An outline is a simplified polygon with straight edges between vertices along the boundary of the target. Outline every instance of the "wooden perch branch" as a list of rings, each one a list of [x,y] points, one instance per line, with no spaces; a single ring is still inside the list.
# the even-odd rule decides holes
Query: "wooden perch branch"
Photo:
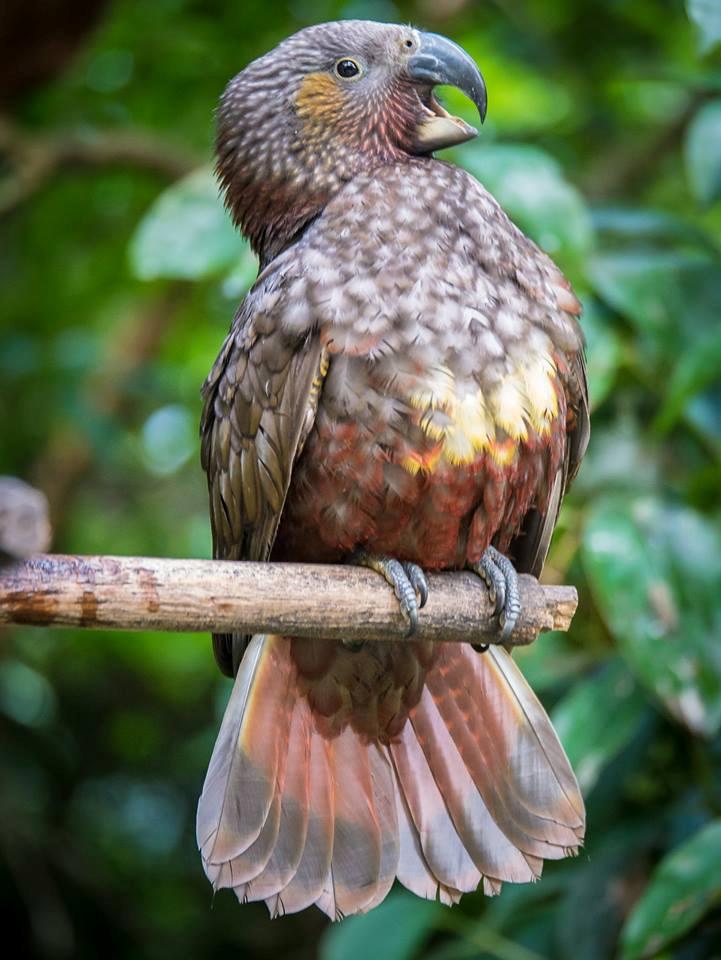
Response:
[[[296,636],[380,640],[403,640],[406,627],[391,589],[375,572],[352,566],[284,564],[99,556],[42,555],[0,566],[0,622],[11,623],[139,630],[281,633]],[[498,628],[485,587],[472,573],[444,573],[429,575],[430,596],[421,614],[415,639],[483,643],[498,642]],[[524,575],[520,579],[522,614],[510,642],[515,646],[531,643],[540,631],[568,629],[578,603],[575,587],[540,585],[535,578]]]

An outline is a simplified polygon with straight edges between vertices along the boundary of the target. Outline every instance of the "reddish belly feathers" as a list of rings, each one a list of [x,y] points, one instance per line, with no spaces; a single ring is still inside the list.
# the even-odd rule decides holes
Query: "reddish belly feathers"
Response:
[[[407,457],[408,450],[390,450],[376,441],[377,433],[355,424],[332,421],[320,415],[297,465],[273,553],[273,559],[306,562],[336,562],[359,548],[417,563],[426,569],[456,568],[478,561],[491,540],[503,551],[516,534],[528,510],[535,505],[542,509],[563,452],[565,427],[561,419],[545,438],[532,434],[517,445],[509,463],[499,464],[489,452],[480,452],[470,464],[437,463],[432,469],[410,472],[399,462]],[[419,460],[429,456],[427,448],[418,450]]]

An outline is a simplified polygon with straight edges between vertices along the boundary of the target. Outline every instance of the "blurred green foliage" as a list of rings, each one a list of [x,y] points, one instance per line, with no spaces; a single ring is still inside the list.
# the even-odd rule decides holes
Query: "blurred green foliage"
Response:
[[[627,2],[420,0],[293,0],[271,6],[256,0],[116,0],[57,76],[8,103],[0,139],[0,416],[0,471],[29,478],[52,498],[56,551],[207,556],[210,549],[204,482],[197,461],[198,390],[255,268],[251,254],[226,221],[210,173],[213,105],[231,74],[303,24],[346,15],[412,21],[450,35],[475,55],[489,81],[489,119],[480,137],[454,157],[487,184],[511,214],[566,270],[584,301],[593,415],[591,450],[560,520],[546,576],[579,585],[581,606],[569,635],[545,635],[518,659],[556,721],[588,800],[588,842],[577,860],[549,865],[538,885],[506,888],[496,900],[468,895],[453,912],[397,892],[377,911],[330,928],[318,911],[271,923],[261,905],[239,907],[229,893],[213,898],[194,847],[193,810],[229,687],[216,673],[207,637],[21,630],[0,635],[0,899],[5,941],[20,943],[19,956],[132,958],[268,956],[393,960],[671,958],[702,960],[721,956],[721,39],[721,0],[634,0]],[[57,144],[75,137],[74,157],[59,163]],[[472,114],[450,91],[451,108]]]

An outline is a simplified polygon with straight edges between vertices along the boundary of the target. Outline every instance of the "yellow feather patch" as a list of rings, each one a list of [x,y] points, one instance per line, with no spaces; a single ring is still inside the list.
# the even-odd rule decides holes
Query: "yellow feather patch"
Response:
[[[532,425],[536,431],[543,435],[549,431],[551,422],[558,416],[558,400],[554,384],[555,376],[555,368],[551,361],[545,356],[539,356],[523,368],[523,375],[526,395],[529,401],[529,409]]]
[[[479,452],[488,448],[495,435],[495,428],[487,414],[482,393],[479,389],[475,394],[467,394],[454,408],[451,426],[446,431],[443,452],[444,458],[454,465],[467,464],[473,462]]]
[[[412,392],[409,397],[410,404],[418,409],[427,409],[432,410],[441,409],[451,411],[456,405],[455,386],[455,380],[451,371],[446,366],[434,367],[429,371],[422,387]]]
[[[511,438],[507,438],[499,442],[493,442],[489,448],[489,453],[494,462],[500,466],[507,466],[511,464],[515,456],[518,449],[518,443]]]
[[[419,424],[425,435],[436,443],[430,453],[405,455],[400,464],[413,475],[419,472],[432,472],[442,460],[455,466],[471,464],[485,450],[498,465],[508,465],[513,461],[520,443],[528,439],[530,430],[541,436],[547,435],[558,414],[558,401],[555,384],[556,368],[548,356],[538,356],[505,377],[487,398],[480,389],[458,395],[458,385],[447,367],[434,368],[420,387],[414,390],[407,399],[414,408],[423,411]]]
[[[503,379],[491,398],[490,405],[496,424],[502,428],[509,436],[516,440],[526,440],[528,435],[526,425],[528,410],[528,399],[526,395],[523,375],[519,370]]]
[[[414,452],[404,457],[400,462],[402,467],[414,476],[420,472],[425,473],[432,473],[435,469],[440,461],[442,450],[442,444],[438,444],[430,451],[425,454],[416,453]]]

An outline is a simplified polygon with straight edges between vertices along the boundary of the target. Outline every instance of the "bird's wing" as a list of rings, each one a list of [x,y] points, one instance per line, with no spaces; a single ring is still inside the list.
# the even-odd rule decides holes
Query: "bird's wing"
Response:
[[[582,348],[564,357],[563,368],[560,372],[566,397],[567,410],[565,454],[554,479],[547,499],[542,509],[532,508],[525,517],[520,533],[511,543],[509,552],[518,570],[540,576],[548,552],[563,498],[576,475],[588,444],[590,433],[589,399],[584,350]],[[560,295],[567,312],[576,317],[581,308],[563,281],[564,292]]]
[[[243,303],[203,389],[204,405],[201,422],[201,460],[208,477],[214,556],[219,559],[265,561],[270,554],[285,501],[294,464],[313,423],[328,359],[316,331],[291,336],[282,327],[279,314],[286,299],[278,294],[284,278],[263,273]],[[238,634],[213,636],[215,657],[224,674],[234,675],[248,639]]]

